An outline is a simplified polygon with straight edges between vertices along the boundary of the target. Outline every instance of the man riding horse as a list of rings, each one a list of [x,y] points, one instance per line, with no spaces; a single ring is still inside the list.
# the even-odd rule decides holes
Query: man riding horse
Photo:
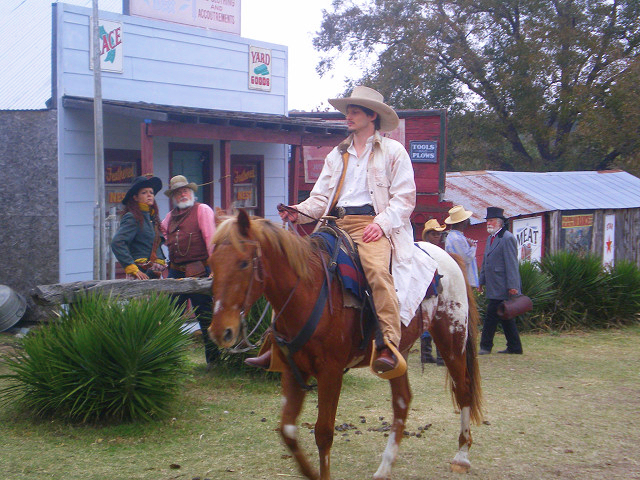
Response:
[[[319,177],[307,200],[280,211],[281,218],[295,223],[305,223],[328,215],[337,217],[336,224],[350,235],[357,246],[366,279],[370,287],[384,342],[378,342],[376,356],[372,364],[373,371],[381,375],[397,368],[399,359],[397,351],[401,334],[401,316],[411,319],[426,290],[425,285],[415,285],[415,264],[412,277],[412,263],[416,260],[410,216],[416,204],[416,189],[411,161],[402,143],[380,135],[395,129],[399,123],[399,118],[393,109],[384,103],[382,95],[369,87],[356,86],[350,97],[330,99],[329,103],[345,115],[350,136],[328,154]],[[269,352],[259,357],[246,360],[248,364],[265,368],[269,365],[270,356]],[[424,254],[422,261],[429,262]],[[424,279],[427,285],[430,279]]]

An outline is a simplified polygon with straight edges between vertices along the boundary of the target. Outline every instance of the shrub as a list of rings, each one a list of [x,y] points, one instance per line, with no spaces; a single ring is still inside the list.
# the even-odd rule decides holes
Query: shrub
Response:
[[[553,280],[549,275],[541,270],[538,262],[523,262],[519,266],[522,293],[531,298],[533,305],[533,310],[518,318],[522,330],[546,330],[550,328],[547,313],[554,303],[557,294]]]
[[[184,322],[183,311],[167,296],[153,295],[124,302],[98,295],[88,295],[62,313],[58,319],[29,334],[22,340],[17,354],[6,359],[10,373],[1,376],[11,381],[0,393],[2,400],[14,400],[36,414],[54,416],[81,422],[103,420],[147,420],[168,414],[170,405],[179,390],[179,379],[186,362],[185,352],[191,337],[181,329]]]
[[[638,315],[640,312],[640,271],[634,263],[627,261],[618,261],[607,276],[606,286],[604,291],[600,292],[599,296],[601,301],[605,304],[609,320],[619,325],[630,324],[638,320]]]

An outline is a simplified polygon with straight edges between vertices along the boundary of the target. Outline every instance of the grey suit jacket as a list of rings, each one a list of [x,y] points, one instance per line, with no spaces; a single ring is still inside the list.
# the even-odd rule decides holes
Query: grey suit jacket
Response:
[[[504,228],[497,233],[492,244],[490,242],[491,235],[487,238],[482,267],[479,276],[479,285],[486,285],[485,294],[487,299],[501,300],[505,300],[509,298],[508,290],[512,289],[521,290],[521,286],[518,261],[517,256],[517,245],[516,240],[513,234]]]

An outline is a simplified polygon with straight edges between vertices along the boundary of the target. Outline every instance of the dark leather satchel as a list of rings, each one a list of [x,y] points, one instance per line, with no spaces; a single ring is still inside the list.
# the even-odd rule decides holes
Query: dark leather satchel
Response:
[[[500,318],[505,320],[509,320],[532,310],[533,306],[532,300],[527,295],[516,295],[507,300],[505,300],[498,305],[497,313]]]

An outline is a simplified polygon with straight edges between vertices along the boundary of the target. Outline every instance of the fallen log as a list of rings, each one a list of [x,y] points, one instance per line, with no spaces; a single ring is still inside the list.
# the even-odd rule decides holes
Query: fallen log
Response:
[[[129,280],[124,279],[116,280],[95,280],[35,286],[29,293],[35,304],[47,306],[72,303],[76,302],[80,295],[88,293],[95,293],[114,296],[124,299],[136,297],[153,293],[180,294],[188,294],[192,293],[211,294],[212,278],[187,278],[181,279]]]

